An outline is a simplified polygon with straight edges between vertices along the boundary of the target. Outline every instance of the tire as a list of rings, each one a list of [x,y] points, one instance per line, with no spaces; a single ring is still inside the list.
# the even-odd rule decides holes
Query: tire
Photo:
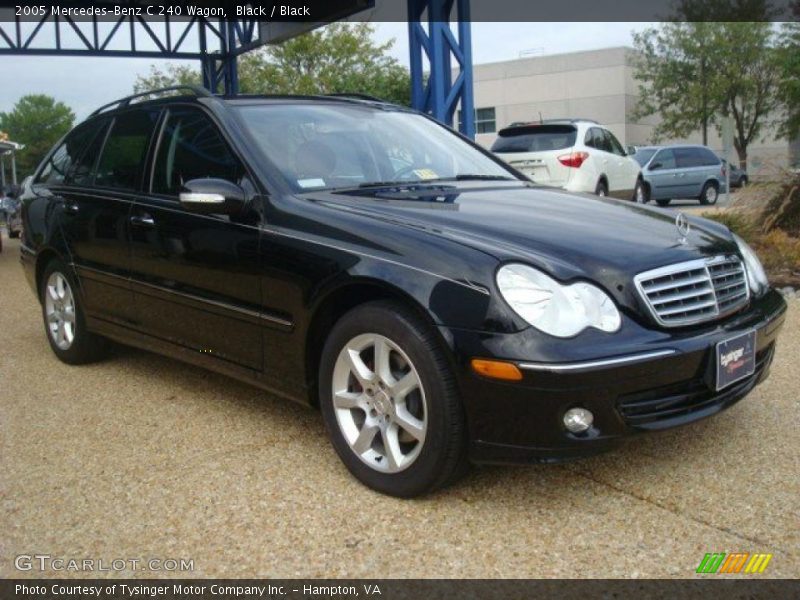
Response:
[[[606,182],[602,181],[598,181],[597,185],[594,192],[596,196],[604,197],[608,196],[608,188]]]
[[[659,207],[666,207],[671,203],[671,199],[667,198],[668,199],[657,199],[656,201]]]
[[[748,180],[746,176],[742,176],[739,180],[738,185],[741,189],[747,186],[748,182]]]
[[[40,283],[42,312],[46,336],[53,352],[62,362],[73,365],[85,364],[97,361],[104,356],[108,342],[103,338],[92,333],[87,330],[77,283],[71,272],[61,260],[53,259],[45,268]]]
[[[637,179],[634,191],[632,200],[636,203],[641,204],[645,204],[649,202],[649,188],[641,179]]]
[[[339,457],[354,477],[370,488],[392,496],[408,498],[424,494],[452,483],[468,469],[465,418],[451,369],[437,338],[429,326],[416,315],[397,302],[380,301],[359,306],[345,315],[336,323],[323,348],[319,373],[320,406],[331,441]],[[400,401],[392,391],[398,382],[406,382],[406,391]],[[377,360],[389,369],[375,368],[375,351],[380,345],[385,361]],[[334,401],[334,388],[344,392]],[[352,356],[360,359],[356,369]]]
[[[719,189],[717,183],[710,181],[704,184],[699,197],[700,203],[703,205],[713,205],[717,202],[719,194]]]
[[[9,238],[14,239],[18,239],[20,236],[21,231],[15,231],[9,230]]]

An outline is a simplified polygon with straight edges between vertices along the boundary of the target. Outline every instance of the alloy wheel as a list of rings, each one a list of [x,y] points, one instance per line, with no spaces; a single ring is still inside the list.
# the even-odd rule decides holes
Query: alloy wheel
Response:
[[[48,332],[56,346],[62,350],[69,350],[75,338],[76,324],[76,311],[74,295],[66,278],[59,272],[53,272],[48,279],[46,284],[45,305],[45,310]]]
[[[425,441],[428,423],[428,413],[424,389],[417,370],[407,355],[395,342],[380,334],[366,333],[352,338],[341,350],[334,365],[332,387],[334,413],[342,435],[352,451],[368,466],[383,473],[396,473],[408,468],[418,457]]]

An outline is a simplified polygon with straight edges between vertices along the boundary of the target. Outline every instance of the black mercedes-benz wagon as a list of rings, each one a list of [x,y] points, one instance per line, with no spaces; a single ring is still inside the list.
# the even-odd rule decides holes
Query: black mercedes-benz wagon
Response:
[[[452,482],[470,463],[559,461],[598,452],[627,434],[664,429],[706,417],[735,404],[767,376],[786,306],[781,296],[770,288],[754,251],[721,224],[628,202],[577,195],[538,186],[476,145],[429,118],[408,109],[360,97],[216,97],[197,90],[170,90],[152,96],[133,96],[101,108],[58,143],[23,190],[22,264],[41,305],[48,343],[60,360],[74,365],[99,358],[109,339],[155,351],[248,381],[273,393],[321,408],[335,450],[351,472],[366,485],[397,496],[416,496]]]

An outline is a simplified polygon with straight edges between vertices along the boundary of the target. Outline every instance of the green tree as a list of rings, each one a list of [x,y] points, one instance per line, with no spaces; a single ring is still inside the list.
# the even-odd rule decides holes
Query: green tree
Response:
[[[637,119],[658,114],[661,119],[654,131],[654,142],[669,137],[682,138],[700,129],[704,144],[708,144],[708,131],[712,127],[720,128],[723,115],[734,119],[734,143],[741,165],[746,167],[748,146],[759,137],[777,105],[776,89],[778,74],[774,45],[775,39],[774,30],[768,21],[771,14],[764,0],[710,0],[697,3],[687,0],[679,4],[677,20],[634,34],[636,78],[639,82],[639,103],[632,116]],[[731,16],[754,19],[746,22],[731,22]]]
[[[239,58],[239,80],[241,93],[292,94],[361,93],[375,96],[395,103],[410,104],[410,79],[408,71],[395,59],[388,54],[395,41],[378,44],[373,41],[374,27],[368,23],[347,24],[334,23],[273,46],[265,46]],[[199,71],[186,66],[169,65],[162,70],[152,66],[149,75],[138,77],[134,89],[139,91],[172,85],[201,82]]]
[[[21,97],[10,112],[4,113],[0,112],[0,130],[5,131],[11,140],[25,145],[24,149],[17,154],[17,166],[19,174],[24,177],[32,172],[56,142],[71,129],[75,119],[73,111],[65,104],[47,95],[35,94]]]
[[[150,65],[150,71],[148,75],[138,75],[134,85],[134,93],[139,93],[154,89],[164,88],[176,85],[202,85],[202,78],[199,70],[185,64],[167,64],[163,70],[158,69],[155,65]]]
[[[778,60],[780,79],[778,86],[780,98],[784,106],[785,118],[782,129],[782,133],[791,139],[800,136],[800,22],[789,22],[782,25],[778,55]],[[800,0],[794,4],[794,12],[797,18],[800,18]]]

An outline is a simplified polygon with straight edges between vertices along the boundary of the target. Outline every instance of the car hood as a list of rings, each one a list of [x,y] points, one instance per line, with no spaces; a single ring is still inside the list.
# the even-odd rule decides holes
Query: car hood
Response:
[[[563,281],[587,276],[612,288],[627,284],[632,276],[640,272],[669,264],[736,251],[736,246],[726,228],[708,221],[687,216],[691,224],[689,234],[682,236],[675,223],[679,211],[651,208],[628,202],[570,193],[555,189],[532,186],[494,186],[454,188],[449,192],[436,192],[438,201],[420,194],[410,199],[398,195],[360,192],[329,193],[317,198],[330,207],[349,210],[374,218],[386,220],[449,239],[493,255],[500,261],[523,261],[544,269]]]

